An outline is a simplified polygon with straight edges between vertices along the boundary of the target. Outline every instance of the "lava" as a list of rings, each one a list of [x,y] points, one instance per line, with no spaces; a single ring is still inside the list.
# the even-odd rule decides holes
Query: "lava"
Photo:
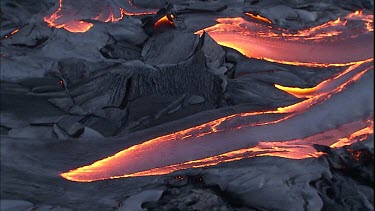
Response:
[[[230,162],[258,156],[273,156],[294,159],[302,159],[316,157],[325,154],[316,151],[312,146],[315,144],[327,145],[331,144],[330,147],[334,148],[338,148],[343,146],[347,146],[356,142],[365,140],[369,135],[373,134],[373,120],[368,119],[362,122],[356,122],[347,124],[337,129],[329,131],[302,139],[292,140],[280,142],[261,142],[255,147],[233,151],[219,155],[211,157],[163,167],[120,176],[110,177],[110,179],[130,177],[164,175],[179,170],[191,168],[198,168],[217,165],[218,163]],[[67,179],[80,182],[89,182],[96,181],[90,179],[76,180],[78,175],[66,175]],[[344,135],[342,133],[343,129],[347,132],[352,132],[352,134],[348,133]]]
[[[346,25],[347,25],[348,21],[353,21],[355,20],[360,21],[362,26],[356,28],[362,28],[361,31],[364,32],[369,32],[373,31],[373,14],[364,15],[362,11],[356,11],[342,18],[338,18],[335,20],[307,29],[303,30],[299,30],[294,33],[290,33],[288,30],[279,28],[272,27],[264,27],[260,24],[250,22],[241,17],[229,18],[220,18],[216,19],[218,24],[204,29],[199,31],[200,34],[203,30],[207,32],[227,32],[234,31],[241,34],[246,35],[254,35],[259,37],[268,38],[294,40],[321,40],[325,39],[329,37],[337,36],[344,33],[344,32],[348,33]],[[271,24],[271,20],[261,16],[247,12],[244,14],[257,20]],[[248,30],[252,28],[259,30]]]
[[[373,37],[373,14],[365,15],[362,11],[357,11],[315,27],[293,33],[287,30],[275,28],[270,20],[265,17],[245,12],[244,17],[226,18],[218,18],[216,25],[197,31],[196,34],[206,32],[221,45],[234,48],[246,56],[284,64],[313,67],[346,67],[341,73],[311,88],[287,87],[275,83],[275,87],[303,100],[298,103],[268,111],[260,111],[235,114],[224,117],[184,130],[152,139],[126,149],[106,158],[93,163],[61,174],[63,178],[73,181],[82,182],[89,182],[106,179],[167,174],[177,170],[210,166],[220,163],[233,161],[256,156],[276,156],[294,159],[302,159],[321,155],[311,145],[316,144],[328,145],[334,148],[349,145],[355,142],[364,140],[373,133],[373,122],[372,118],[344,124],[338,127],[326,131],[300,138],[276,140],[270,140],[266,139],[258,140],[254,138],[255,146],[244,141],[235,134],[230,138],[234,140],[221,140],[214,144],[223,148],[217,151],[209,143],[209,139],[219,139],[220,135],[234,131],[242,131],[246,129],[276,125],[291,120],[320,105],[358,80],[365,74],[373,69],[373,46],[355,36],[359,34]],[[63,0],[59,0],[59,6],[53,14],[44,18],[50,27],[63,28],[71,32],[87,32],[94,24],[83,20],[93,20],[105,22],[117,22],[125,16],[150,14],[156,11],[139,11],[129,0],[126,4],[135,10],[132,12],[121,6],[108,5],[100,9],[96,14],[82,15],[76,20],[70,17],[74,12],[64,12],[69,5],[63,4]],[[338,45],[338,39],[333,44],[329,43],[333,38],[349,39],[353,41],[353,46],[366,46],[358,48],[345,46]],[[167,23],[173,23],[165,16],[156,23],[155,27]],[[347,25],[355,23],[358,30],[354,36]],[[191,153],[186,152],[185,157],[177,154],[187,148],[191,148]],[[196,152],[203,149],[207,151],[203,157]],[[157,156],[165,160],[161,163],[155,164]],[[248,22],[247,17],[251,18],[257,22]]]
[[[314,97],[317,93],[323,93],[332,88],[331,86],[335,84],[340,81],[344,81],[351,77],[355,71],[353,71],[361,65],[364,64],[369,63],[373,61],[373,59],[369,59],[364,61],[359,61],[355,63],[354,63],[349,67],[339,74],[330,79],[326,80],[322,82],[316,86],[311,88],[287,87],[286,87],[275,83],[275,87],[288,93],[298,98],[310,98]]]
[[[235,114],[178,132],[156,138],[128,148],[114,155],[87,166],[81,167],[61,174],[61,176],[71,181],[88,182],[112,178],[155,175],[166,174],[171,172],[177,170],[215,165],[219,163],[233,161],[255,156],[280,156],[295,159],[300,159],[308,157],[315,157],[319,155],[311,146],[313,143],[326,144],[336,147],[341,145],[353,143],[355,141],[362,140],[368,135],[373,133],[373,121],[369,119],[362,121],[346,124],[338,128],[305,138],[280,141],[275,141],[268,143],[264,140],[259,142],[257,146],[248,148],[233,149],[238,141],[234,135],[233,140],[229,141],[222,140],[218,145],[222,144],[227,151],[222,153],[217,153],[206,147],[208,135],[211,139],[219,138],[221,133],[228,131],[238,131],[245,128],[253,128],[257,126],[272,125],[288,120],[297,115],[305,112],[312,107],[321,104],[335,94],[341,92],[344,88],[353,83],[374,67],[369,63],[373,60],[349,67],[342,73],[322,83],[325,84],[329,83],[334,85],[329,86],[330,90],[314,92],[310,92],[306,95],[307,99],[299,103],[289,106],[270,111],[254,112]],[[186,161],[179,162],[173,159],[174,151],[182,150],[187,147],[192,149],[192,154],[189,154]],[[159,154],[169,153],[171,155],[162,157],[172,164],[161,167],[153,166],[154,158],[156,152]],[[280,114],[275,119],[266,121],[255,120],[250,118],[266,114]],[[196,158],[195,150],[206,149],[208,154],[214,154],[205,158]],[[232,121],[241,120],[242,125],[237,127],[228,128],[227,123]],[[126,166],[126,170],[118,170],[119,166]],[[145,166],[138,164],[141,159]],[[321,90],[319,84],[315,90]],[[250,122],[244,126],[243,122]],[[170,148],[175,149],[170,152]]]
[[[247,12],[245,14],[252,18],[254,18],[254,19],[262,21],[270,24],[272,23],[271,20],[268,19],[259,15],[255,15],[251,13]]]
[[[12,31],[9,33],[9,34],[4,36],[5,39],[10,37],[10,36],[15,34],[20,31],[18,30],[20,29],[16,29]]]
[[[113,5],[112,6],[113,2],[109,5],[98,4],[99,7],[102,6],[101,10],[97,12],[91,12],[93,13],[88,15],[82,14],[76,14],[77,12],[80,8],[73,8],[70,4],[74,5],[75,2],[70,0],[65,0],[63,5],[63,0],[59,0],[59,4],[57,9],[52,15],[44,17],[44,21],[51,27],[58,28],[63,28],[70,32],[77,33],[83,33],[89,31],[94,24],[86,21],[80,20],[82,19],[86,19],[99,21],[104,22],[116,22],[122,19],[125,15],[130,16],[134,16],[150,14],[153,14],[157,11],[148,9],[140,10],[135,8],[135,6],[131,4],[130,0],[125,2],[128,4],[122,5]],[[77,21],[74,16],[81,17]],[[121,7],[122,6],[130,9],[129,11]],[[77,11],[71,11],[76,9]],[[66,7],[68,9],[63,9]]]
[[[284,29],[280,29],[268,24],[264,19],[262,23],[248,21],[244,17],[227,18],[217,18],[217,24],[195,32],[196,34],[200,34],[204,31],[208,33],[213,39],[221,45],[235,49],[248,57],[254,58],[291,65],[296,65],[316,67],[343,66],[352,65],[355,61],[368,59],[373,57],[373,46],[367,45],[367,40],[373,37],[373,14],[366,15],[358,11],[348,15],[312,28],[297,31],[293,33]],[[245,14],[254,18],[261,19],[261,18],[250,13]],[[351,44],[348,47],[347,40],[350,39]]]
[[[163,25],[169,25],[173,26],[174,25],[173,21],[169,20],[167,16],[163,16],[162,18],[157,21],[154,25],[154,28],[157,28],[162,26]]]

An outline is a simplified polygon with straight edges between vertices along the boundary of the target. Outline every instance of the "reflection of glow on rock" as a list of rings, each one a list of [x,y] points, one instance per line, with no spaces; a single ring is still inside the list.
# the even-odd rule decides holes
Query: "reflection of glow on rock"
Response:
[[[84,182],[114,178],[166,174],[177,170],[215,165],[222,162],[227,162],[255,156],[277,156],[295,159],[300,159],[308,157],[315,157],[320,155],[310,146],[315,143],[330,145],[334,147],[345,145],[364,139],[372,133],[373,121],[369,119],[362,121],[344,124],[340,128],[332,129],[302,138],[292,139],[278,138],[282,141],[246,136],[247,131],[240,133],[241,129],[255,130],[251,134],[266,137],[273,137],[274,134],[267,134],[267,126],[276,128],[280,135],[289,131],[280,132],[280,128],[287,126],[292,131],[300,130],[292,127],[299,121],[304,121],[305,117],[297,117],[303,115],[308,111],[310,116],[317,112],[311,112],[312,108],[322,105],[326,101],[360,78],[373,67],[362,69],[357,67],[348,67],[345,74],[341,74],[327,81],[336,84],[325,92],[308,93],[308,99],[296,104],[271,111],[243,113],[232,115],[181,131],[153,139],[126,149],[114,155],[86,166],[60,174],[68,180]],[[219,128],[225,123],[231,120],[259,115],[278,113],[287,115],[271,122],[255,122],[235,128]],[[343,82],[335,79],[340,78],[356,69],[355,75]],[[253,139],[258,145],[254,147],[243,147],[252,143]],[[225,134],[237,131],[231,136]],[[277,124],[284,121],[283,125]],[[295,122],[290,125],[291,120]],[[241,147],[235,149],[236,145]],[[289,119],[289,123],[284,122]]]

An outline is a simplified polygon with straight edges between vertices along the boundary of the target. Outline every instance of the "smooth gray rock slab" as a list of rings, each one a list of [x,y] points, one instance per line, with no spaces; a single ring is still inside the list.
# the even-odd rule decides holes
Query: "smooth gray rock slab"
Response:
[[[37,206],[35,209],[35,211],[72,211],[72,209],[66,208],[60,206],[44,205],[40,205],[42,206]]]
[[[197,104],[203,103],[205,100],[202,96],[193,95],[189,97],[187,101],[188,103],[192,105]]]
[[[116,210],[121,211],[128,211],[130,210],[135,211],[139,211],[148,210],[141,207],[144,202],[156,201],[160,198],[164,190],[146,190],[139,193],[133,195],[128,198],[122,202],[123,206]]]
[[[91,128],[85,126],[84,131],[80,136],[80,138],[95,138],[95,139],[99,138],[103,138],[104,136],[98,132]]]
[[[166,33],[157,34],[150,38],[146,43],[142,51],[142,56],[146,63],[155,65],[166,64],[176,64],[185,61],[193,55],[197,45],[199,41],[199,36],[191,33],[186,33],[175,31],[170,31]]]
[[[28,210],[33,208],[33,204],[31,202],[20,200],[11,200],[1,199],[0,201],[0,205],[1,211],[15,211]]]
[[[10,130],[8,134],[8,135],[12,137],[27,138],[55,138],[55,136],[52,130],[52,126],[25,126],[27,127],[19,128],[15,128]]]

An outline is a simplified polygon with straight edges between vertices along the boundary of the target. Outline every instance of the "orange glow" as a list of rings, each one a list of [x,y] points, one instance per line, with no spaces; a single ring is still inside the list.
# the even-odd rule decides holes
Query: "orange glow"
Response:
[[[300,98],[304,97],[309,96],[318,90],[318,87],[308,88],[289,87],[287,87],[276,84],[274,86],[279,89],[284,91],[299,98]]]
[[[318,152],[311,146],[314,144],[326,145],[332,143],[330,147],[337,148],[355,143],[356,142],[365,140],[369,135],[373,134],[373,120],[367,120],[362,122],[349,123],[337,129],[332,130],[316,135],[311,136],[304,139],[300,139],[281,142],[261,142],[256,146],[251,148],[238,150],[226,153],[216,156],[187,162],[180,164],[172,165],[160,168],[153,169],[132,174],[116,177],[114,178],[141,176],[164,175],[178,170],[190,168],[197,168],[211,166],[219,164],[219,163],[228,162],[259,156],[273,156],[294,159],[302,159],[314,157],[317,157],[325,153]],[[344,136],[341,132],[346,130],[346,134]],[[91,182],[89,181],[79,181],[82,182]]]
[[[276,84],[274,86],[279,89],[284,91],[298,98],[309,98],[313,97],[319,92],[321,93],[325,91],[329,85],[333,84],[334,81],[336,81],[347,74],[359,67],[360,65],[371,62],[374,60],[372,59],[367,59],[369,60],[361,61],[357,62],[339,74],[333,77],[322,82],[316,86],[311,88],[288,87]]]
[[[202,33],[203,30],[209,33],[215,34],[216,33],[235,32],[247,36],[255,36],[264,38],[268,38],[279,39],[281,38],[289,40],[317,40],[317,41],[342,34],[349,19],[350,20],[362,20],[363,24],[363,30],[369,32],[373,31],[373,14],[365,15],[361,12],[357,11],[358,12],[351,13],[346,16],[342,18],[339,18],[333,21],[330,21],[321,25],[304,30],[300,30],[295,33],[291,33],[286,30],[282,29],[274,29],[271,25],[265,30],[267,28],[261,27],[255,23],[247,21],[240,17],[230,18],[218,18],[217,20],[218,24],[204,29],[195,33]],[[250,13],[244,13],[247,15],[255,19],[270,23],[272,22],[264,17],[258,15],[254,15]],[[253,31],[248,29],[252,28],[256,29]]]
[[[368,119],[362,122],[348,123],[336,129],[331,130],[312,136],[294,140],[287,140],[280,142],[269,142],[262,140],[257,146],[239,149],[212,156],[155,168],[155,166],[138,167],[137,159],[148,159],[147,155],[158,149],[178,143],[186,143],[194,139],[200,140],[209,135],[230,130],[238,130],[242,128],[273,124],[277,124],[305,111],[313,106],[328,100],[332,95],[341,91],[348,85],[354,82],[373,67],[358,68],[362,65],[372,62],[372,58],[364,60],[338,63],[328,62],[316,62],[290,61],[275,57],[269,58],[256,54],[255,49],[267,52],[274,47],[280,47],[281,43],[286,45],[289,49],[291,44],[298,42],[320,42],[336,36],[341,36],[349,20],[363,20],[363,29],[366,33],[373,31],[373,15],[364,15],[362,11],[357,11],[346,16],[306,30],[301,30],[294,33],[281,29],[275,29],[271,26],[266,27],[257,23],[250,22],[240,17],[232,18],[217,18],[218,24],[196,32],[196,34],[201,34],[204,30],[220,44],[237,50],[246,56],[289,65],[316,67],[347,67],[343,72],[311,88],[288,87],[276,84],[275,87],[299,98],[305,98],[301,102],[272,110],[234,114],[177,132],[152,139],[130,147],[113,155],[88,165],[61,174],[61,176],[71,181],[86,182],[108,179],[139,176],[160,175],[183,169],[210,166],[220,163],[233,161],[256,156],[276,156],[294,159],[300,159],[322,155],[324,153],[317,153],[311,144],[322,144],[337,147],[348,145],[366,139],[368,135],[373,134],[373,120]],[[61,21],[63,2],[59,0],[59,7],[51,16],[43,18],[51,27],[63,28],[71,32],[86,32],[92,27],[93,23],[77,20]],[[132,13],[118,7],[120,15],[116,16],[112,10],[106,13],[101,13],[90,19],[105,22],[117,22],[125,16],[150,14],[155,12],[142,12]],[[249,123],[229,128],[224,126],[230,122],[267,114],[277,114],[275,118],[266,121],[261,118],[256,118]],[[259,21],[273,24],[270,20],[265,17],[248,13],[244,14]],[[155,23],[155,28],[165,24],[174,24],[165,16]],[[122,165],[130,166],[125,173],[115,170]],[[262,45],[272,40],[276,40],[270,47],[262,49]],[[261,44],[254,45],[249,41],[248,37],[255,38],[252,42]],[[175,19],[174,15],[170,14],[170,18]],[[294,51],[292,56],[298,56]],[[284,43],[278,40],[289,41]],[[129,0],[129,5],[133,6]]]
[[[359,60],[371,58],[373,49],[370,49],[365,43],[360,43],[366,47],[362,48],[356,47],[347,52],[345,45],[333,45],[329,42],[333,36],[342,39],[354,38],[360,34],[365,34],[372,31],[373,19],[373,15],[365,15],[360,12],[356,12],[321,25],[304,30],[300,30],[294,33],[284,29],[280,29],[253,22],[248,21],[241,17],[229,18],[217,18],[217,24],[195,32],[195,34],[201,34],[205,31],[217,42],[221,45],[235,49],[247,57],[261,59],[268,61],[291,65],[315,67],[349,66],[355,64]],[[356,27],[356,30],[349,30],[347,26],[348,20],[360,20],[361,26]],[[370,55],[362,56],[358,56],[364,51]],[[315,43],[319,43],[319,45],[315,46]],[[337,58],[333,61],[332,57]]]
[[[373,120],[370,119],[363,122],[357,122],[344,125],[339,128],[306,138],[295,140],[287,140],[280,142],[260,142],[256,147],[240,149],[206,158],[193,160],[167,166],[155,168],[139,167],[135,159],[148,159],[147,155],[152,153],[155,149],[162,150],[166,146],[176,146],[176,143],[188,143],[192,138],[199,139],[207,135],[230,130],[237,130],[246,127],[275,124],[290,118],[295,115],[303,112],[312,106],[320,103],[330,98],[333,94],[341,91],[348,85],[354,82],[373,67],[363,70],[357,71],[354,76],[343,82],[337,84],[328,91],[321,93],[309,93],[309,98],[301,102],[288,106],[279,108],[276,110],[235,114],[231,115],[200,125],[184,130],[149,140],[140,144],[135,145],[113,155],[89,165],[72,170],[61,174],[61,176],[71,181],[86,182],[114,178],[155,175],[166,174],[177,170],[215,165],[219,163],[233,161],[255,156],[276,156],[294,159],[302,159],[308,157],[315,157],[321,155],[310,146],[315,143],[329,145],[336,147],[352,143],[357,140],[362,140],[368,135],[373,133]],[[271,121],[256,121],[230,129],[225,127],[225,123],[243,118],[265,114],[286,114]],[[129,167],[126,174],[118,172],[116,172],[116,168],[121,165],[125,165]],[[342,77],[351,72],[355,67],[349,67],[343,73],[336,76],[333,79]]]
[[[371,58],[365,60],[343,63],[323,63],[305,62],[296,62],[280,60],[276,60],[268,58],[259,58],[267,61],[279,63],[290,65],[298,66],[317,67],[342,67],[354,65],[365,63],[374,60]]]
[[[93,24],[91,23],[80,20],[73,20],[63,21],[60,19],[64,16],[62,11],[63,5],[63,0],[59,0],[59,6],[55,12],[51,15],[48,17],[44,17],[44,21],[51,27],[59,28],[63,28],[70,32],[77,33],[83,33],[89,31]],[[117,22],[122,19],[124,15],[131,16],[143,15],[148,14],[153,14],[156,12],[129,12],[125,10],[122,8],[117,8],[120,12],[120,14],[117,18],[114,14],[112,10],[109,10],[109,14],[107,14],[101,13],[96,16],[91,18],[92,20],[96,20],[104,22]],[[129,5],[133,6],[129,0]]]
[[[259,15],[255,15],[251,13],[247,12],[245,14],[252,18],[265,22],[270,24],[272,23],[271,20],[268,19]]]
[[[321,25],[304,30],[301,30],[294,34],[286,33],[282,33],[283,38],[284,37],[290,37],[291,40],[297,40],[299,36],[301,38],[302,38],[306,40],[320,40],[329,37],[331,37],[339,35],[343,33],[342,29],[340,27],[346,26],[348,20],[362,20],[364,23],[364,30],[371,31],[368,27],[369,24],[370,26],[373,22],[373,15],[363,15],[362,11],[358,11],[349,14],[343,18],[343,21],[340,17],[334,21],[330,21]]]
[[[157,21],[154,25],[154,28],[157,28],[161,26],[166,24],[171,25],[175,24],[173,22],[169,20],[167,16],[163,16],[162,18]]]
[[[314,144],[329,145],[334,148],[352,144],[353,143],[364,140],[371,134],[373,134],[373,120],[368,119],[368,120],[361,122],[357,122],[346,124],[336,129],[328,131],[302,139],[290,140],[279,142],[260,142],[257,146],[245,149],[236,150],[215,156],[166,166],[138,172],[117,176],[106,175],[105,171],[106,167],[115,168],[115,164],[105,163],[106,159],[96,162],[89,166],[83,167],[61,174],[62,177],[69,180],[79,182],[90,182],[99,180],[141,176],[164,175],[179,170],[190,168],[197,168],[211,166],[219,164],[219,163],[228,162],[259,156],[274,156],[292,159],[301,159],[315,157],[317,157],[325,153],[315,152],[317,151],[311,146]],[[120,152],[114,156],[120,156]],[[131,156],[136,156],[135,152]],[[121,156],[125,156],[123,153]]]
[[[14,30],[7,35],[4,36],[5,40],[7,38],[10,38],[8,37],[15,34],[20,31],[18,30],[20,29],[16,29]]]
[[[20,29],[16,29],[14,30],[9,34],[12,35],[18,32],[19,30]]]

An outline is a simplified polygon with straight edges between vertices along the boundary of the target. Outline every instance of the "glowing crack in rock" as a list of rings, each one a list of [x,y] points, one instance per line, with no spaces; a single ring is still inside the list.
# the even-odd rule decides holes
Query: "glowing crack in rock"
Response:
[[[327,80],[331,85],[323,92],[321,88],[316,88],[316,92],[306,92],[306,100],[296,104],[271,111],[254,112],[235,114],[178,132],[156,138],[128,148],[114,155],[87,166],[81,167],[60,175],[70,181],[85,182],[114,178],[155,175],[166,174],[177,170],[215,165],[219,163],[243,159],[248,157],[269,155],[286,157],[293,159],[299,159],[318,156],[310,145],[317,143],[322,143],[337,147],[365,139],[369,135],[373,133],[373,118],[364,118],[372,108],[371,103],[373,99],[369,99],[367,92],[355,93],[372,83],[372,78],[367,74],[373,74],[372,60],[350,67],[341,74]],[[274,119],[266,121],[256,117],[269,114],[277,115]],[[242,126],[229,127],[231,122],[240,121]],[[357,107],[359,112],[351,112],[350,107]],[[336,103],[346,105],[337,110]],[[348,94],[354,99],[348,102],[346,98]],[[347,122],[354,119],[363,119],[354,122]],[[313,125],[320,125],[321,128],[314,128]],[[339,128],[332,124],[340,124]],[[307,118],[310,124],[305,124]],[[327,121],[321,121],[326,117]],[[334,123],[328,120],[334,119]]]

